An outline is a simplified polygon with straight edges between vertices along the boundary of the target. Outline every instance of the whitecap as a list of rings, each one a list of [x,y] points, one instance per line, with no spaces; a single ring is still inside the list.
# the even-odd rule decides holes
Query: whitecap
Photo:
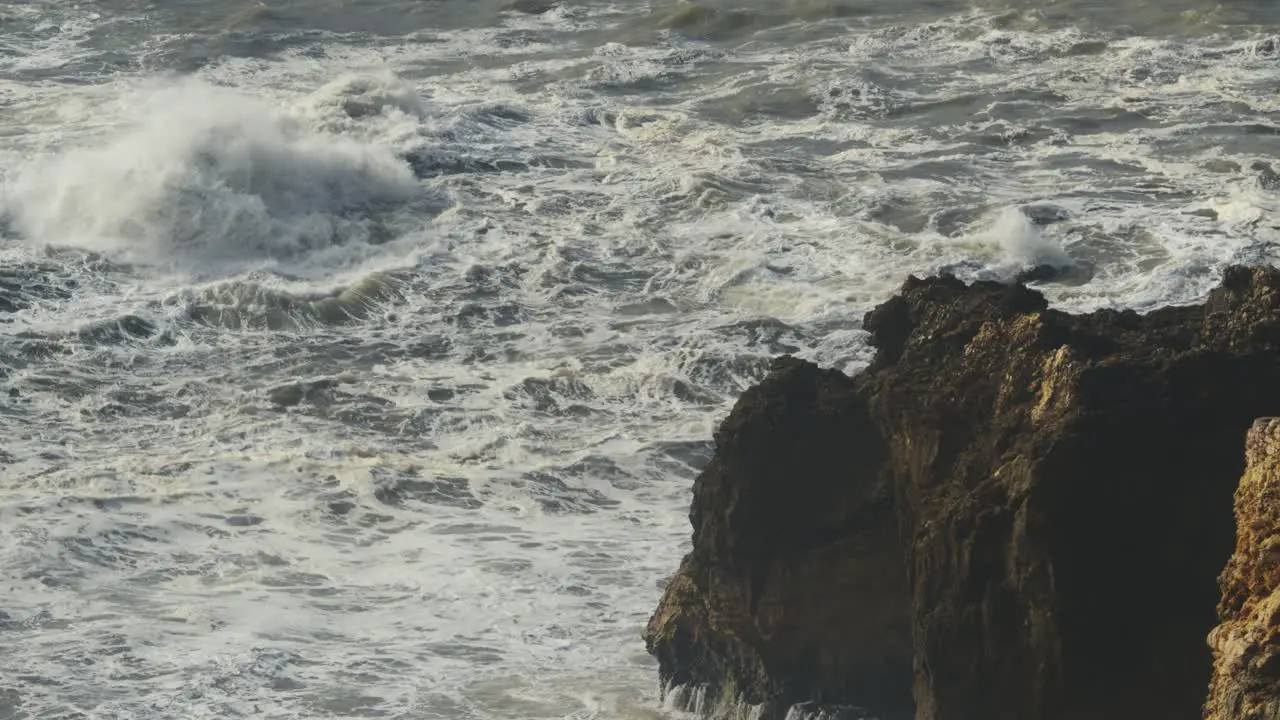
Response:
[[[202,274],[213,268],[238,268],[272,260],[288,259],[333,245],[379,241],[378,215],[423,195],[408,165],[389,148],[312,129],[278,107],[248,95],[190,80],[145,93],[128,108],[132,123],[100,145],[74,148],[24,168],[0,190],[0,207],[29,244],[72,246],[103,253],[129,263],[172,266]]]

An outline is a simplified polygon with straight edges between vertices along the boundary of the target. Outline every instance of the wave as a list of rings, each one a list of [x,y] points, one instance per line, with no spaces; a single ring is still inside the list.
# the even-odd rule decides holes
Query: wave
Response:
[[[287,331],[318,325],[330,326],[345,325],[366,319],[380,308],[401,298],[398,280],[386,273],[373,273],[341,289],[325,292],[300,293],[273,286],[266,280],[239,279],[181,293],[169,301],[180,303],[189,319],[206,325],[234,330],[245,329]]]
[[[298,104],[301,113],[313,121],[318,128],[333,132],[350,131],[357,122],[377,117],[384,117],[408,120],[414,128],[426,114],[426,107],[420,95],[411,84],[390,73],[344,75],[322,86]]]
[[[173,265],[196,271],[249,261],[291,258],[318,248],[354,242],[379,242],[382,215],[424,193],[407,163],[390,148],[321,130],[265,100],[192,80],[142,93],[127,110],[128,126],[97,146],[72,149],[26,167],[0,189],[0,215],[8,215],[13,228],[30,244],[80,247],[130,263]],[[328,97],[349,117],[381,107],[376,84],[351,83]],[[391,97],[397,107],[411,106],[404,97]]]

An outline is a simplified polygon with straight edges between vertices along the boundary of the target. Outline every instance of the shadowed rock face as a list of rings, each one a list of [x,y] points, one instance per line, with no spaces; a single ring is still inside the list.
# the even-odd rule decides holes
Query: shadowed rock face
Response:
[[[662,605],[649,628],[649,647],[660,659],[665,682],[689,685],[710,683],[714,700],[745,694],[751,701],[860,698],[865,703],[898,707],[910,702],[910,619],[905,569],[901,557],[892,488],[880,474],[887,452],[852,381],[840,373],[790,359],[778,360],[770,377],[744,395],[716,435],[718,451],[695,484],[693,508],[694,548],[669,586]],[[850,474],[863,480],[851,485]]]
[[[1222,622],[1209,636],[1214,658],[1214,673],[1205,710],[1206,720],[1280,720],[1280,419],[1270,418],[1256,422],[1247,437],[1247,469],[1234,498],[1237,529],[1236,549],[1220,578],[1222,595],[1219,611]]]
[[[1216,622],[1217,577],[1233,546],[1232,497],[1243,467],[1240,439],[1255,417],[1280,412],[1280,272],[1232,267],[1204,305],[1145,314],[1109,311],[1074,316],[1048,309],[1042,295],[1020,286],[914,278],[864,320],[879,354],[871,367],[852,378],[790,358],[777,360],[769,377],[744,395],[717,434],[717,454],[694,485],[692,547],[650,623],[645,641],[659,660],[663,683],[705,686],[711,699],[764,705],[764,717],[782,717],[792,703],[814,701],[817,707],[862,706],[888,720],[1109,720],[1199,718],[1211,669],[1205,638]]]

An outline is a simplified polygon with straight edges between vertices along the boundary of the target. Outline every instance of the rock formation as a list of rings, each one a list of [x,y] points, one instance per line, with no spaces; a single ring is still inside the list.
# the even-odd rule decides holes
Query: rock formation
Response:
[[[695,483],[692,507],[693,548],[671,581],[645,635],[666,687],[698,688],[704,711],[755,705],[764,719],[781,718],[794,703],[845,717],[859,717],[858,706],[885,720],[1190,720],[1200,717],[1212,662],[1205,638],[1216,622],[1217,578],[1235,543],[1231,501],[1244,465],[1240,441],[1255,417],[1280,413],[1280,272],[1232,267],[1204,305],[1139,313],[1105,310],[1079,316],[1048,309],[1043,296],[1022,286],[914,278],[864,320],[878,354],[871,366],[853,378],[788,357],[776,361],[768,378],[743,395],[716,435],[716,455]]]
[[[1206,720],[1280,720],[1280,419],[1258,420],[1249,433],[1247,448],[1247,469],[1235,495],[1237,535],[1236,549],[1220,578],[1222,596],[1219,611],[1222,622],[1209,636],[1214,658],[1214,673],[1205,710]]]

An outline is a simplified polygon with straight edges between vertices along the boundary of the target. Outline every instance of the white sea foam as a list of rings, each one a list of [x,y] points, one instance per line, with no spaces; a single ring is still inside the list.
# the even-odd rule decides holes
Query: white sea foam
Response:
[[[1061,269],[1071,267],[1075,262],[1066,252],[1060,242],[1050,237],[1023,212],[1017,208],[1006,207],[999,210],[983,222],[983,226],[967,237],[960,240],[962,244],[972,244],[981,249],[993,250],[998,263],[1008,266],[1015,271],[1038,266],[1049,266]]]
[[[20,172],[0,196],[18,231],[31,243],[77,247],[103,252],[127,262],[198,269],[282,259],[344,243],[368,242],[375,231],[376,216],[394,204],[410,202],[423,193],[404,161],[385,148],[311,130],[281,109],[248,95],[195,82],[186,82],[136,97],[127,126],[103,145],[71,149]],[[349,94],[341,96],[365,108]]]

